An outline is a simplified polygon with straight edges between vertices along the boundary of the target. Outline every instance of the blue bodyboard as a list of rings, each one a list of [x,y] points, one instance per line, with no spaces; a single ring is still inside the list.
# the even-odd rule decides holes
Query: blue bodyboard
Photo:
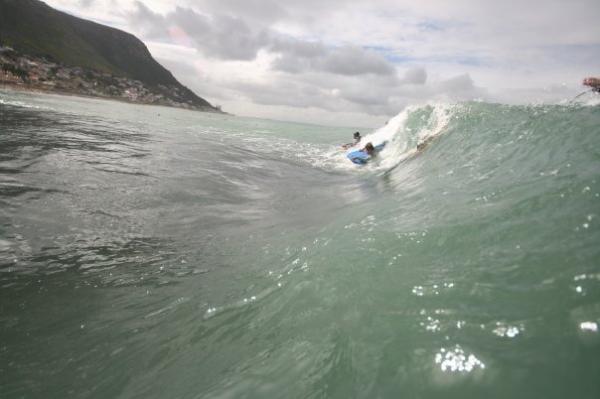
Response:
[[[361,150],[356,150],[350,152],[346,155],[348,159],[354,163],[359,165],[363,165],[367,163],[372,157],[366,152]],[[384,148],[388,141],[384,141],[384,142],[374,147],[376,152],[380,152]]]
[[[360,150],[357,150],[350,152],[346,155],[348,159],[354,163],[359,165],[366,164],[370,157],[367,153]]]

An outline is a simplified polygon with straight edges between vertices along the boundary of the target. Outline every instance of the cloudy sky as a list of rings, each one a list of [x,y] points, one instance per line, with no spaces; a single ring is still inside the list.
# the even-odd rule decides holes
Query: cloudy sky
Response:
[[[155,58],[170,70],[180,81],[211,102],[234,114],[347,126],[377,126],[410,104],[432,101],[456,101],[476,99],[514,103],[535,102],[556,102],[570,98],[583,90],[582,77],[600,74],[600,1],[596,0],[452,0],[181,0],[45,0],[48,4],[61,10],[133,33],[144,41]]]

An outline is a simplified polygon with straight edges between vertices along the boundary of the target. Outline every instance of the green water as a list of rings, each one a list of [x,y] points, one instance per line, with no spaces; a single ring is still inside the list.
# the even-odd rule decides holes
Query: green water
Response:
[[[389,142],[376,161],[363,168],[351,165],[337,145],[348,142],[356,128],[337,128],[234,117],[85,99],[0,91],[0,398],[599,398],[600,392],[600,108],[596,106],[509,106],[483,103],[437,104],[407,109],[365,139]],[[418,141],[433,137],[425,151],[414,152]]]

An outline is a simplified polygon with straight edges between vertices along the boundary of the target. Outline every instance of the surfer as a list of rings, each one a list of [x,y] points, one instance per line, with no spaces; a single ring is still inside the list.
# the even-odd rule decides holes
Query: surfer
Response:
[[[599,93],[600,93],[600,78],[592,77],[588,77],[583,80],[583,85],[591,87],[594,92]]]
[[[358,131],[353,134],[354,143],[349,143],[342,145],[343,150],[344,149],[347,149],[352,147],[356,145],[360,142],[362,138],[359,131],[358,133]]]
[[[345,156],[352,162],[356,164],[363,165],[369,161],[375,158],[379,152],[383,149],[387,142],[387,141],[375,146],[369,141],[362,149],[352,151]]]
[[[360,151],[362,151],[368,154],[369,156],[374,157],[377,153],[375,148],[371,142],[370,142],[365,145],[365,147]]]

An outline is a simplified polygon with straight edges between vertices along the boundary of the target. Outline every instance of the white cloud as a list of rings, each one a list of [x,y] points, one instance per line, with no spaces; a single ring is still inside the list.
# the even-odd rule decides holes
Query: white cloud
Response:
[[[596,72],[600,61],[600,3],[596,0],[533,0],[529,2],[480,0],[432,1],[417,3],[407,0],[175,0],[171,1],[49,0],[49,5],[132,32],[144,40],[156,58],[171,70],[178,79],[201,95],[234,113],[315,122],[347,124],[351,121],[366,121],[370,124],[395,114],[408,104],[434,99],[463,100],[478,98],[507,101],[557,101],[581,91],[580,79]]]

